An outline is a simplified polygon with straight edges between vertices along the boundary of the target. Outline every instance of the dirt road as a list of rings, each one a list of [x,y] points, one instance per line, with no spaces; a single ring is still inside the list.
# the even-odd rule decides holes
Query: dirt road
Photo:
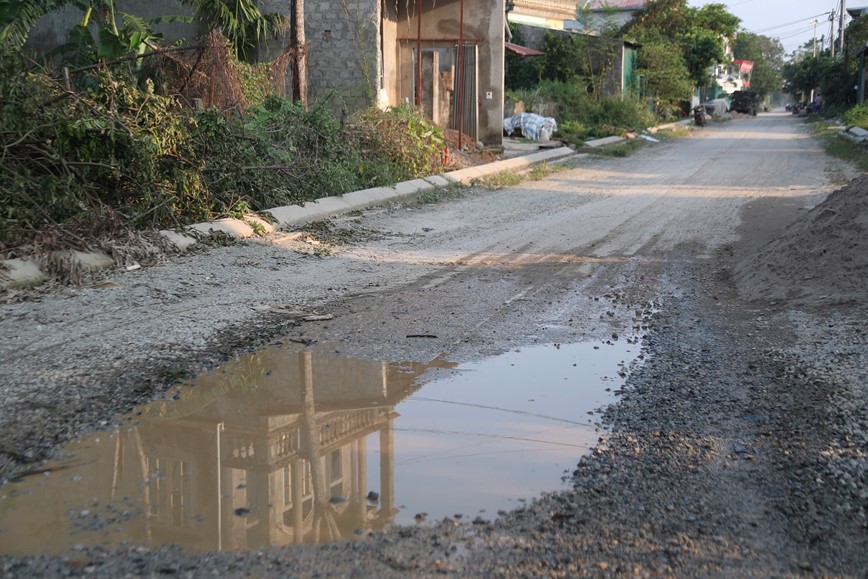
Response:
[[[710,126],[683,138],[648,146],[627,159],[583,157],[543,179],[496,191],[470,189],[459,198],[432,205],[406,204],[333,219],[320,245],[282,234],[260,242],[208,249],[81,288],[59,288],[0,306],[0,449],[5,455],[4,477],[33,468],[80,434],[113,424],[116,413],[157,394],[180,373],[198,373],[239,352],[281,337],[308,343],[336,343],[345,356],[426,363],[440,356],[462,363],[535,344],[641,339],[646,362],[630,375],[619,402],[603,416],[610,431],[575,472],[570,487],[493,521],[472,525],[451,521],[373,535],[356,543],[236,554],[190,554],[166,548],[80,549],[70,558],[4,556],[0,570],[9,576],[68,572],[104,575],[171,573],[284,576],[287,572],[366,576],[449,573],[459,576],[530,575],[563,576],[621,573],[733,576],[821,573],[862,576],[868,568],[866,452],[868,443],[860,369],[867,366],[863,302],[833,306],[742,301],[728,272],[807,212],[853,173],[825,155],[798,119],[772,114]],[[326,314],[333,319],[303,322],[304,314]],[[14,533],[0,511],[0,532]]]

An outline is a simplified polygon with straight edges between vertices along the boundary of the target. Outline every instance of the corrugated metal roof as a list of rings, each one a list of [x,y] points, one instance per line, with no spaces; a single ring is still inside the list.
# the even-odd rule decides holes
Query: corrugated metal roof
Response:
[[[648,0],[590,0],[586,3],[584,3],[580,0],[579,5],[591,10],[601,10],[607,7],[609,8],[621,10],[639,10],[644,8]]]
[[[532,56],[543,55],[546,53],[532,48],[526,47],[511,43],[505,41],[504,45],[507,50],[516,54],[520,56]]]

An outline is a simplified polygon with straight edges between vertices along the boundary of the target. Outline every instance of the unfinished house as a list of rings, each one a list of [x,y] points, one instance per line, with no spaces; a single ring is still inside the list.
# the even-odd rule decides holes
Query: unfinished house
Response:
[[[351,112],[373,104],[392,106],[402,103],[418,104],[437,125],[445,129],[458,128],[472,140],[496,146],[501,144],[503,100],[504,33],[505,19],[503,0],[319,0],[305,3],[305,32],[308,45],[309,94],[312,102],[329,99],[332,107],[341,107]],[[291,1],[273,1],[265,5],[273,11],[283,5],[282,11],[291,12]]]
[[[505,12],[504,0],[308,0],[304,5],[310,102],[324,102],[336,113],[357,111],[371,105],[392,106],[402,103],[418,103],[436,124],[445,129],[461,127],[464,134],[487,145],[500,145],[502,128]],[[62,13],[49,15],[35,31],[30,45],[48,51],[64,41],[69,28],[81,19],[80,11],[70,8]],[[130,0],[118,0],[118,8],[149,16],[190,13],[178,0],[146,0],[135,3]],[[277,38],[263,39],[258,45],[257,60],[270,61],[284,52],[291,41],[291,29]],[[291,21],[296,0],[262,0],[259,7],[263,13],[283,13]],[[191,38],[200,32],[196,24],[175,24],[165,30],[167,39]]]
[[[382,87],[387,92],[390,105],[398,99],[418,103],[439,126],[457,129],[460,125],[463,133],[488,145],[501,145],[503,109],[503,75],[505,14],[502,0],[416,0],[387,4],[383,21],[384,71]]]

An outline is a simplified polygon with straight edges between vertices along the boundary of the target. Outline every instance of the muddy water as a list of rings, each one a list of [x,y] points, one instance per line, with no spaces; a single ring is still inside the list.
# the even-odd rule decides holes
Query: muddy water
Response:
[[[623,383],[618,373],[634,362],[639,348],[621,341],[614,344],[548,345],[528,348],[476,363],[458,365],[440,357],[426,364],[399,364],[340,357],[333,349],[268,348],[237,360],[179,390],[172,399],[142,407],[110,431],[98,433],[66,449],[67,459],[0,488],[0,553],[22,554],[55,553],[83,545],[178,543],[191,550],[232,550],[346,539],[396,523],[422,522],[449,516],[493,518],[498,510],[512,508],[542,491],[551,490],[597,437],[591,412],[612,400],[612,392]]]

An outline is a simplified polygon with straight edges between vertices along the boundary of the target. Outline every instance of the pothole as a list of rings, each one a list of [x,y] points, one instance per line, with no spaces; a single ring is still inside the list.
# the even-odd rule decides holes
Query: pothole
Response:
[[[341,357],[333,349],[275,346],[241,357],[179,389],[171,399],[147,405],[119,421],[117,428],[93,435],[66,448],[67,461],[44,465],[44,470],[0,488],[0,553],[17,555],[58,553],[88,546],[179,544],[190,550],[234,550],[350,539],[395,524],[421,523],[457,515],[469,520],[487,520],[557,486],[559,479],[597,439],[596,411],[610,402],[639,353],[639,346],[624,342],[559,344],[525,348],[477,362],[458,365],[441,356],[428,363],[396,363]]]

